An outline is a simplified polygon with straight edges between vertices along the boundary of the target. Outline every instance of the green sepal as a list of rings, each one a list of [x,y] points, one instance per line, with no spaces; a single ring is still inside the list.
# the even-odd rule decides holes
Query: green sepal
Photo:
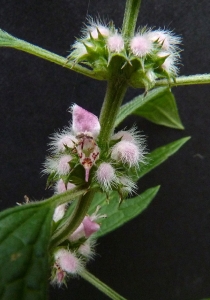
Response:
[[[84,167],[80,164],[79,164],[75,166],[65,178],[64,181],[67,185],[68,182],[70,182],[76,185],[81,185],[85,184],[85,172]]]
[[[58,179],[58,174],[55,172],[53,172],[48,176],[46,184],[46,189],[47,189],[53,186],[53,185]]]

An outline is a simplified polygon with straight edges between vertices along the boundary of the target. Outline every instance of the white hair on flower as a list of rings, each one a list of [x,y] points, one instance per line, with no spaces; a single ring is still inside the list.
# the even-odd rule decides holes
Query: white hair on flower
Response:
[[[118,53],[124,50],[124,40],[121,34],[120,34],[116,32],[115,33],[109,36],[107,40],[107,48],[108,48],[110,52],[114,52]]]
[[[179,69],[177,65],[179,61],[180,57],[179,54],[172,54],[168,52],[162,51],[157,54],[160,57],[167,57],[164,62],[161,66],[166,72],[175,76],[177,76],[179,71]]]
[[[110,33],[110,30],[108,26],[107,27],[107,22],[103,21],[100,19],[99,18],[95,20],[92,17],[88,16],[87,18],[88,24],[82,30],[84,40],[85,39],[90,39],[91,37],[94,39],[98,39],[99,35],[99,33],[104,37],[108,37]]]
[[[150,31],[148,34],[148,38],[153,42],[157,42],[161,47],[163,51],[175,52],[179,51],[179,46],[182,40],[180,36],[176,36],[172,31],[164,29],[157,29],[159,30]]]
[[[53,153],[57,153],[65,150],[65,146],[69,147],[70,148],[74,148],[75,144],[79,142],[78,141],[76,137],[71,133],[71,127],[65,127],[61,132],[57,132],[55,133],[50,137],[51,141],[49,144],[50,148],[50,149]]]
[[[99,165],[97,170],[95,176],[96,181],[98,182],[103,190],[107,191],[112,188],[111,187],[116,185],[117,181],[117,179],[114,167],[109,163],[105,162],[104,162]]]

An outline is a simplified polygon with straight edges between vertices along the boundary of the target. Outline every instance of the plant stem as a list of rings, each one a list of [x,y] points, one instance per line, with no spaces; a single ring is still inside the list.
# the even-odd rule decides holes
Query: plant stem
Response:
[[[124,16],[122,29],[122,33],[125,38],[129,38],[133,36],[134,34],[137,20],[141,2],[141,0],[127,0],[125,10]]]
[[[114,129],[114,125],[123,99],[127,89],[127,85],[125,81],[121,78],[116,76],[116,77],[111,79],[108,83],[105,97],[101,111],[99,120],[101,125],[101,130],[99,138],[99,145],[103,145],[107,143],[109,140],[112,133]]]
[[[104,283],[102,282],[92,274],[87,271],[88,270],[82,270],[84,271],[80,272],[80,276],[86,280],[97,288],[102,292],[107,295],[110,299],[115,300],[126,300],[126,299],[113,290],[108,286]]]
[[[159,80],[156,81],[155,86],[181,86],[186,85],[203,84],[209,84],[210,82],[210,74],[196,74],[198,75],[182,76],[178,77],[175,82],[171,80],[169,84],[169,81],[165,79]]]
[[[39,47],[20,39],[16,38],[9,34],[1,30],[0,31],[0,46],[5,47],[9,47],[26,52],[44,59],[62,66],[63,67],[70,69],[84,75],[94,79],[103,80],[103,78],[101,78],[92,71],[79,65],[75,63],[71,62],[68,61],[67,58],[63,57]]]
[[[70,201],[86,193],[87,189],[88,188],[81,187],[77,187],[75,188],[70,190],[65,192],[66,193],[60,193],[62,194],[55,195],[47,199],[42,201],[42,202],[48,204],[46,203],[51,203],[53,205],[57,206]]]
[[[81,223],[83,220],[88,211],[90,205],[92,201],[95,191],[94,189],[89,190],[85,195],[81,196],[77,203],[77,204],[71,216],[70,217],[63,226],[56,231],[55,232],[52,237],[50,247],[54,247],[58,245],[64,241],[70,234],[74,232]]]

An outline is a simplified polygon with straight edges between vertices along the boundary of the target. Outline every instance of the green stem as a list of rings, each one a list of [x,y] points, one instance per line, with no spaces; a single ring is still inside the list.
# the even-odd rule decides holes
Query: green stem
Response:
[[[62,66],[63,67],[70,69],[84,75],[94,79],[103,80],[103,78],[101,78],[92,71],[77,64],[68,61],[67,58],[63,57],[39,47],[20,39],[16,38],[9,34],[1,30],[0,31],[0,46],[7,47],[15,48],[15,49],[23,51],[39,57],[44,59]]]
[[[135,31],[136,24],[139,12],[141,1],[142,0],[127,0],[125,10],[124,16],[122,29],[122,33],[125,38],[129,38],[133,36]]]
[[[101,130],[99,138],[99,145],[105,145],[109,140],[114,128],[115,121],[117,117],[123,99],[127,89],[127,85],[125,81],[121,78],[116,76],[116,78],[112,78],[108,83],[105,97],[101,111],[100,118],[99,120],[101,125]]]
[[[156,81],[155,86],[181,86],[186,85],[203,84],[209,84],[210,82],[210,74],[196,74],[198,75],[182,76],[178,77],[175,82],[171,80],[169,84],[169,81],[165,79],[159,80]]]
[[[51,242],[50,247],[54,247],[62,243],[70,234],[74,232],[81,223],[87,213],[96,190],[92,189],[85,194],[86,195],[81,196],[77,203],[77,204],[72,214],[69,219],[65,222],[65,224],[54,233],[51,239]]]
[[[76,188],[69,190],[64,193],[60,193],[62,194],[55,195],[45,200],[39,202],[42,202],[47,204],[49,203],[56,206],[60,205],[64,203],[66,203],[86,193],[87,189],[88,188],[80,187],[76,187]]]
[[[123,297],[113,290],[108,286],[86,270],[82,270],[84,271],[80,272],[80,276],[86,280],[97,288],[102,292],[107,295],[110,299],[115,300],[125,300],[127,299]]]

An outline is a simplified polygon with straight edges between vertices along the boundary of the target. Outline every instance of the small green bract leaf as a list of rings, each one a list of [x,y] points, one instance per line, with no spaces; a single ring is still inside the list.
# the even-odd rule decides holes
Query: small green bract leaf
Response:
[[[135,114],[145,118],[150,121],[156,124],[161,125],[172,128],[180,129],[184,129],[179,116],[177,107],[175,99],[172,93],[168,88],[164,93],[158,95],[151,100],[143,103],[134,113]]]
[[[99,231],[94,234],[96,238],[100,237],[116,229],[135,217],[141,213],[148,206],[155,196],[159,190],[159,186],[150,188],[141,194],[136,197],[125,200],[119,207],[119,195],[113,192],[108,205],[105,198],[102,194],[97,193],[89,211],[90,214],[94,212],[96,206],[101,205],[100,214],[106,214],[107,218],[101,221],[101,226]]]
[[[143,166],[140,166],[140,169],[137,170],[136,180],[140,179],[142,177],[165,161],[166,160],[172,155],[176,153],[190,138],[191,137],[185,137],[170,143],[166,145],[160,147],[156,149],[146,156],[146,159],[148,163]]]
[[[48,268],[48,244],[50,236],[52,217],[54,209],[54,206],[48,205],[41,203],[32,203],[6,210],[0,213],[0,298],[2,300],[29,300],[42,300],[46,299],[47,282],[49,277]]]

